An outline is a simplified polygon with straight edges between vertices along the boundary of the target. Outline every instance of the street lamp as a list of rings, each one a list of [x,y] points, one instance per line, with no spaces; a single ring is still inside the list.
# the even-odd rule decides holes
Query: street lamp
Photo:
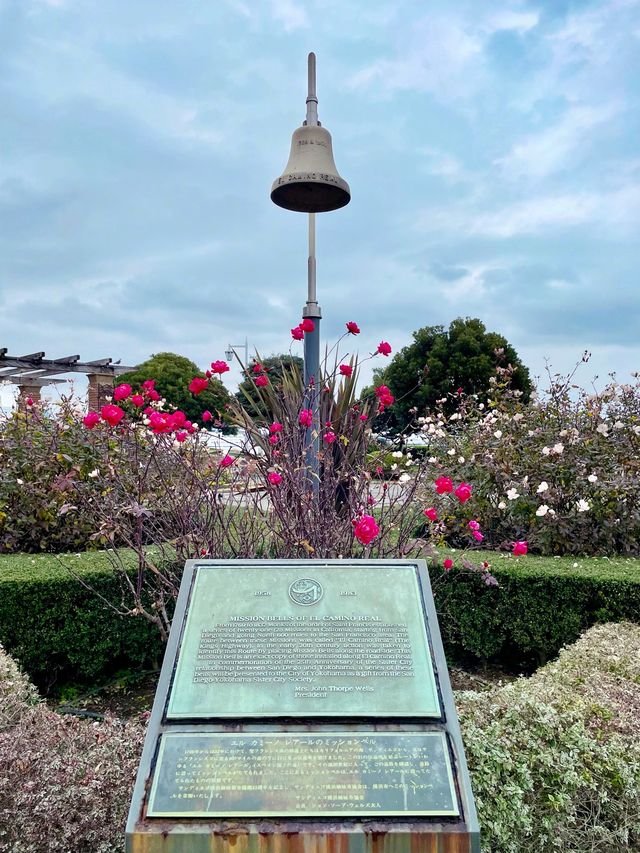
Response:
[[[237,345],[228,344],[228,348],[225,352],[225,357],[227,361],[231,361],[235,355],[236,358],[242,367],[246,369],[248,362],[248,340],[246,337],[243,345]],[[245,356],[244,365],[240,360],[237,355],[236,350],[239,349],[244,349]]]
[[[331,135],[318,121],[317,107],[315,53],[308,53],[308,93],[306,101],[306,121],[293,133],[289,160],[282,175],[273,182],[270,199],[277,205],[291,211],[308,213],[309,220],[308,293],[302,316],[313,321],[315,330],[304,334],[304,378],[306,406],[313,411],[313,425],[307,429],[305,439],[308,475],[311,479],[314,495],[319,493],[319,409],[320,327],[321,311],[317,301],[316,285],[315,230],[315,214],[339,209],[349,203],[351,196],[349,185],[338,173],[333,156]]]

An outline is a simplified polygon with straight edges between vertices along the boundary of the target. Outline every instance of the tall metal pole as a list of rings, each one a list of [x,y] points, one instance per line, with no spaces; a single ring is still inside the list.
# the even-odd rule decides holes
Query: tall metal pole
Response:
[[[304,379],[306,399],[306,407],[311,409],[313,414],[312,426],[306,430],[305,438],[307,475],[315,499],[319,496],[319,481],[320,421],[319,417],[320,385],[320,331],[321,309],[317,302],[316,283],[316,213],[309,213],[308,232],[309,245],[308,266],[308,292],[306,304],[303,308],[303,318],[311,319],[314,324],[314,330],[304,335]],[[318,126],[315,55],[312,51],[308,57],[308,94],[306,102],[307,111],[305,125]]]

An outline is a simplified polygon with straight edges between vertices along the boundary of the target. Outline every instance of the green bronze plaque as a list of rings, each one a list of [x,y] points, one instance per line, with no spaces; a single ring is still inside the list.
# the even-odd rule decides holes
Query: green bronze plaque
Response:
[[[442,717],[424,617],[416,567],[357,564],[323,565],[303,563],[298,566],[197,566],[166,714],[167,719],[290,717]]]
[[[412,733],[258,733],[254,734],[170,733],[162,735],[147,811],[147,817],[200,818],[338,816],[360,817],[407,816],[460,816],[445,732]]]

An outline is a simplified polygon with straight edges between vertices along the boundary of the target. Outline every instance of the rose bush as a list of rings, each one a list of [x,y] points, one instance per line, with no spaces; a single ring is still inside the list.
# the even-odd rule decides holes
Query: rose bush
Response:
[[[513,537],[527,540],[532,551],[546,555],[640,554],[640,380],[628,385],[611,380],[601,391],[588,391],[578,386],[573,377],[550,376],[548,388],[534,396],[530,404],[524,404],[520,392],[510,390],[508,369],[501,370],[492,382],[493,394],[486,406],[475,397],[455,393],[441,402],[438,409],[417,419],[415,426],[421,431],[433,465],[450,475],[473,483],[475,509],[487,530],[487,544],[495,548]],[[450,520],[452,529],[464,521],[465,511],[460,507]]]

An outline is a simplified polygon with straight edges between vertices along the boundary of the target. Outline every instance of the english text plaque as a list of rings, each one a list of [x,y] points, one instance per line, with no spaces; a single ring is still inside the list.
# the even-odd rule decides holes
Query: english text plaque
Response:
[[[313,572],[277,565],[268,569],[239,564],[233,567],[200,567],[196,573],[167,710],[167,719],[243,717],[442,717],[416,569],[412,565],[399,568],[356,564],[313,566]]]
[[[458,816],[459,812],[445,732],[410,733],[232,733],[170,733],[162,736],[147,813],[149,817],[190,818],[352,816]]]

